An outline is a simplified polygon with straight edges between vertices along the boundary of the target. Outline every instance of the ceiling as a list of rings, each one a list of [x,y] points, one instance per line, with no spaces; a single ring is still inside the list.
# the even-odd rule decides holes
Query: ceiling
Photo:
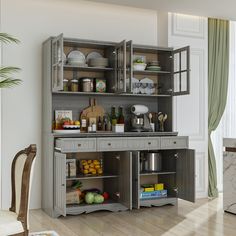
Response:
[[[114,4],[134,7],[162,11],[168,11],[178,13],[205,16],[228,19],[232,20],[236,20],[236,0],[87,0],[90,1]]]

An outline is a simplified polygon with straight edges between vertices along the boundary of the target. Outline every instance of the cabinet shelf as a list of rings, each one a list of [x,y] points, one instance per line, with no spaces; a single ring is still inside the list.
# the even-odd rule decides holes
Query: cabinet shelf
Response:
[[[86,66],[88,67],[84,66],[85,67],[81,66],[68,65],[64,65],[64,69],[67,70],[71,70],[90,71],[98,72],[101,71],[101,72],[106,71],[113,71],[114,69],[115,68],[101,67],[90,67]]]
[[[148,75],[169,75],[172,73],[168,71],[153,71],[149,70],[151,71],[147,70],[142,70],[144,71],[140,70],[135,70],[134,69],[133,74]]]
[[[174,171],[161,171],[159,172],[141,172],[140,175],[141,176],[158,175],[163,175],[176,174],[176,172]]]
[[[167,197],[151,199],[140,199],[140,204],[141,208],[142,206],[146,207],[157,206],[161,206],[169,204],[174,205],[176,205],[177,201],[177,198],[173,196],[167,196]]]
[[[119,176],[117,175],[108,174],[98,175],[81,175],[83,174],[79,175],[78,176],[69,178],[69,176],[66,180],[68,181],[73,180],[78,180],[97,179],[112,178],[116,178]]]
[[[91,212],[103,210],[112,211],[114,212],[127,210],[127,207],[111,199],[109,199],[100,204],[87,204],[85,203],[73,205],[67,205],[66,208],[66,213],[69,214],[74,215],[84,213],[89,213]]]
[[[120,94],[114,93],[105,93],[89,92],[77,92],[63,91],[59,91],[57,92],[53,92],[53,94],[57,95],[62,94],[66,95],[70,95],[87,96],[115,96],[119,97],[121,96],[126,97],[124,96],[133,97],[170,97],[173,95],[169,94],[156,94],[152,95],[142,94],[132,94],[124,93]]]

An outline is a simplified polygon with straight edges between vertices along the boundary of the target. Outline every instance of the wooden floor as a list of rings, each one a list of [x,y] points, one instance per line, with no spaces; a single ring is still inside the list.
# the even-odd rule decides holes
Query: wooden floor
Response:
[[[220,195],[220,198],[213,200],[202,199],[193,204],[183,201],[179,201],[179,206],[169,206],[149,208],[143,208],[140,210],[136,210],[116,213],[100,212],[90,214],[86,214],[78,216],[70,216],[65,218],[53,219],[49,217],[41,210],[32,210],[30,213],[30,231],[54,230],[61,236],[95,236],[99,235],[120,236],[124,236],[128,235],[133,236],[148,236],[152,235],[156,236],[160,235],[165,236],[172,236],[179,235],[184,236],[201,235],[218,236],[222,235],[229,236],[236,236],[236,215],[224,213],[222,209],[222,198]]]

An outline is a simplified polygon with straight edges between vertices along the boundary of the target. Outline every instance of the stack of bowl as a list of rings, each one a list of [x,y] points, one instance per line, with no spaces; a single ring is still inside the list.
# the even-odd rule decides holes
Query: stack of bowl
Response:
[[[161,69],[161,67],[159,65],[159,61],[153,61],[149,62],[147,67],[146,70],[155,71],[160,71]]]

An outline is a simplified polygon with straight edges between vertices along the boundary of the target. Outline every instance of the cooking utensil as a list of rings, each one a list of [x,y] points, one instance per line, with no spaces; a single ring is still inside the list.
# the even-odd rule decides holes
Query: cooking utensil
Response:
[[[167,114],[165,114],[161,112],[159,112],[158,115],[159,127],[159,131],[164,132],[164,124],[167,119]]]
[[[141,156],[140,161],[140,171],[143,172],[157,172],[162,170],[162,157],[160,153],[158,152],[146,152],[148,153],[143,153],[143,156]]]

